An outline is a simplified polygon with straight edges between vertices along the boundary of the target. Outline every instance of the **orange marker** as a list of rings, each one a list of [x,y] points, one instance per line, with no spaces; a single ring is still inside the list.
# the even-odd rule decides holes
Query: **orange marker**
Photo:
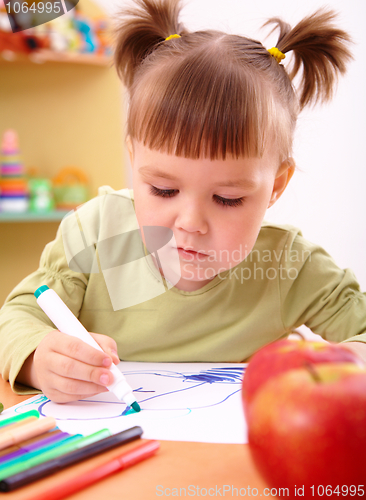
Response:
[[[38,420],[38,418],[34,416],[30,416],[18,422],[14,422],[14,423],[4,427],[0,429],[0,436],[9,431],[11,431],[16,428]]]
[[[7,432],[0,433],[0,450],[7,448],[7,447],[15,445],[21,442],[39,435],[48,431],[56,427],[56,420],[52,417],[47,417],[42,419],[22,425],[11,431],[11,427]]]

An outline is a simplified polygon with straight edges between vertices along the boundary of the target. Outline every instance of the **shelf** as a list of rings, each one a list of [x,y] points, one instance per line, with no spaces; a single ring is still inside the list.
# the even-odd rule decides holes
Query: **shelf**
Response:
[[[86,53],[58,52],[47,50],[40,50],[28,55],[9,51],[0,52],[0,64],[28,63],[33,64],[56,63],[64,63],[79,64],[99,66],[111,66],[113,61],[112,56],[100,55]]]
[[[0,223],[5,222],[17,223],[18,222],[54,222],[61,221],[64,216],[70,212],[68,211],[55,210],[57,211],[40,213],[32,212],[0,212]]]

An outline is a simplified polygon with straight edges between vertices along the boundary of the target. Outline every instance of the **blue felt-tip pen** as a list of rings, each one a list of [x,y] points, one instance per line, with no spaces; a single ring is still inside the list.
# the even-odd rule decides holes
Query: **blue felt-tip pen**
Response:
[[[50,289],[47,285],[43,285],[36,290],[34,294],[40,307],[50,319],[59,331],[78,338],[89,345],[103,352],[102,348],[98,344],[62,300],[54,290]],[[126,404],[132,407],[136,412],[140,412],[140,407],[135,398],[132,390],[125,378],[114,363],[109,370],[112,372],[114,379],[113,383],[107,387],[119,400],[123,400]]]

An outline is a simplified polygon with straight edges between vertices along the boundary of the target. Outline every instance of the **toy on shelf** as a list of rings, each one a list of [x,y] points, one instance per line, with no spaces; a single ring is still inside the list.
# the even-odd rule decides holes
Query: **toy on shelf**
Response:
[[[47,34],[49,41],[50,49],[56,52],[81,52],[82,41],[79,33],[75,30],[73,22],[74,16],[74,11],[72,11],[61,17],[55,19],[46,24],[47,30]]]
[[[46,43],[45,39],[32,32],[27,31],[27,33],[22,32],[14,33],[12,32],[10,23],[4,7],[3,0],[0,0],[0,55],[7,60],[14,60],[17,53],[30,54],[39,50],[39,49],[46,48]]]
[[[81,51],[84,52],[92,53],[96,51],[98,42],[95,33],[95,29],[93,25],[94,23],[90,20],[80,14],[77,9],[73,9],[76,11],[74,16],[73,23],[74,27],[80,34],[83,41]]]
[[[97,19],[94,24],[95,28],[95,32],[98,42],[97,50],[97,54],[104,55],[112,55],[112,45],[110,29],[108,22],[104,19]]]
[[[88,179],[85,173],[80,169],[76,167],[64,167],[53,180],[54,192],[54,196],[57,209],[64,210],[71,210],[84,203],[89,199]]]
[[[2,141],[1,152],[2,156],[0,166],[0,210],[4,212],[25,212],[28,208],[28,188],[23,165],[21,162],[18,144],[18,137],[16,131],[9,129],[4,132]]]
[[[52,183],[49,179],[32,177],[28,180],[30,198],[29,203],[29,211],[36,213],[41,213],[50,212],[55,208],[53,193],[53,188]]]
[[[11,30],[10,22],[7,14],[5,5],[3,0],[0,0],[0,30],[7,31]]]
[[[78,5],[74,6],[75,0],[67,7],[68,13],[56,17],[46,22],[36,16],[34,20],[34,27],[13,33],[5,7],[4,0],[0,0],[0,56],[10,61],[15,60],[17,53],[30,55],[33,60],[32,54],[42,49],[57,53],[70,54],[80,53],[104,56],[112,56],[111,40],[109,35],[110,25],[109,20],[100,18],[91,19],[81,12]],[[24,13],[20,12],[11,13],[13,25],[20,26],[24,20]],[[33,59],[37,61],[36,54]]]
[[[41,49],[46,48],[46,46],[43,39],[37,36],[33,35],[29,35],[22,32],[16,33],[9,32],[5,32],[0,30],[0,53],[4,59],[9,60],[14,60],[17,53],[25,54],[29,55]]]

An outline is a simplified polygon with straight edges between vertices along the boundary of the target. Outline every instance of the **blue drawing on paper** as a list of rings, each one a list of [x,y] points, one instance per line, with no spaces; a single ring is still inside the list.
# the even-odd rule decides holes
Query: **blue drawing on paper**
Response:
[[[151,418],[153,413],[159,414],[159,419],[163,416],[171,418],[178,417],[199,409],[220,405],[241,390],[244,366],[223,367],[193,372],[178,372],[167,370],[154,370],[128,371],[124,373],[135,394],[137,401],[141,407],[146,418],[149,412]],[[109,393],[103,393],[96,396],[75,402],[61,405],[54,403],[43,396],[39,401],[38,410],[42,416],[52,415],[59,420],[95,420],[116,418],[126,415],[129,409],[124,402],[119,400]],[[100,403],[97,412],[92,411],[95,407],[95,403]]]

